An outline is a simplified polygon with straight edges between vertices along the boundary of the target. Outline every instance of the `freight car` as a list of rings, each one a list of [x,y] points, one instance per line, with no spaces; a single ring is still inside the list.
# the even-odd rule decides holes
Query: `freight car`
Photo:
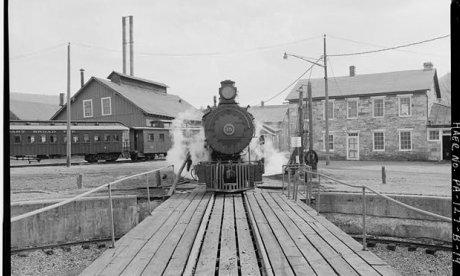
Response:
[[[103,122],[75,121],[71,123],[71,155],[82,155],[86,161],[92,163],[100,160],[113,161],[117,160],[122,153],[129,151],[129,128],[118,122]],[[66,133],[67,127],[66,122],[62,121],[10,121],[10,156],[15,157],[33,157],[39,159],[59,157],[66,155],[66,149],[67,137]]]
[[[225,192],[236,192],[254,188],[254,184],[261,181],[264,170],[264,165],[262,160],[250,160],[250,150],[249,145],[255,134],[255,128],[253,116],[247,110],[247,108],[239,106],[235,99],[237,95],[237,89],[231,80],[221,81],[221,86],[219,89],[219,103],[217,107],[208,107],[202,118],[202,122],[204,129],[207,146],[211,154],[211,161],[201,162],[195,165],[194,169],[200,182],[206,183],[207,190]],[[246,149],[248,153],[249,160],[244,160],[243,153]]]

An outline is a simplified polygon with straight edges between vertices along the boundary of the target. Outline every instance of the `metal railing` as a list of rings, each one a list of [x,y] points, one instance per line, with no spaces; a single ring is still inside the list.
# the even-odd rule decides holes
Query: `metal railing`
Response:
[[[75,201],[88,195],[99,191],[107,187],[108,189],[108,198],[109,202],[108,206],[109,212],[109,219],[111,235],[112,249],[115,245],[115,239],[113,206],[112,193],[112,186],[119,183],[129,179],[135,178],[141,176],[146,175],[146,184],[148,203],[149,215],[151,212],[150,191],[149,188],[149,174],[157,172],[159,173],[162,170],[172,167],[173,172],[174,170],[174,165],[169,165],[164,167],[163,167],[149,171],[129,176],[107,183],[83,193],[71,198],[62,201],[55,204],[38,209],[30,212],[13,217],[10,221],[11,223],[51,210]]]
[[[304,191],[306,203],[311,206],[310,200],[312,195],[312,180],[314,175],[317,176],[318,182],[318,187],[315,198],[316,204],[316,211],[320,213],[321,178],[321,177],[346,186],[362,190],[362,219],[363,229],[362,238],[363,250],[366,250],[366,238],[367,234],[366,223],[366,189],[385,199],[390,201],[402,207],[424,215],[433,217],[445,222],[452,222],[451,218],[420,209],[409,205],[392,198],[364,185],[353,185],[336,179],[320,172],[312,171],[311,166],[295,164],[295,166],[291,165],[283,165],[282,170],[284,172],[287,171],[288,175],[288,181],[285,187],[285,177],[283,172],[282,184],[282,192],[284,195],[287,188],[287,197],[291,197],[296,202],[298,198],[299,186],[300,182],[304,182]],[[294,168],[298,168],[294,174],[294,181],[291,181],[291,173]],[[305,181],[302,181],[302,174],[306,173]],[[292,191],[292,197],[291,194],[291,189]]]

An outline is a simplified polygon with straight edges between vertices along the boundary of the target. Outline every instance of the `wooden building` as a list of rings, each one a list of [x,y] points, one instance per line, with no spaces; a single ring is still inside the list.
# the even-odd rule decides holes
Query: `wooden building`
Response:
[[[329,117],[329,147],[332,158],[352,160],[440,160],[443,156],[438,152],[432,152],[432,141],[430,141],[430,113],[434,104],[439,102],[441,97],[437,74],[431,63],[424,63],[424,69],[371,74],[356,75],[354,66],[350,67],[350,75],[341,77],[329,78],[329,105],[327,109]],[[311,79],[313,103],[314,149],[322,155],[325,151],[325,116],[324,78]],[[292,134],[297,130],[297,112],[299,89],[303,87],[305,96],[306,92],[307,79],[303,79],[297,83],[286,99],[290,104],[291,123],[289,127]],[[308,130],[308,118],[306,115],[305,124],[305,129]]]

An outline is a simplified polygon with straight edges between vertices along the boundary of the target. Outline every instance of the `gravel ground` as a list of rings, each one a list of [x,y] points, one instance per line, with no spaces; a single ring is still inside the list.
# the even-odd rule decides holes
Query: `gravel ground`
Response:
[[[129,163],[99,164],[84,165],[67,167],[63,166],[55,167],[36,167],[10,168],[10,176],[11,202],[17,201],[45,199],[60,198],[76,195],[90,189],[115,180],[120,178],[166,166],[166,161],[158,161]],[[115,188],[129,188],[145,184],[145,176],[142,176],[137,179],[131,179],[123,182],[116,185]],[[82,174],[82,180],[83,189],[77,189],[77,178],[78,174]],[[168,177],[164,183],[165,185],[172,181],[172,177]],[[153,175],[150,175],[148,179],[153,180]]]
[[[395,251],[391,251],[387,249],[385,244],[379,244],[374,247],[368,249],[401,273],[403,275],[452,275],[452,252],[448,251],[437,251],[434,255],[426,254],[424,248],[417,248],[417,250],[412,252],[408,251],[406,247],[397,246]]]
[[[45,250],[38,250],[12,254],[11,257],[11,275],[77,275],[103,253],[109,245],[109,242],[87,244],[90,249],[83,249],[81,245],[67,246],[71,250],[67,252],[60,248],[53,248],[52,250],[53,254],[49,255],[45,253]],[[104,248],[98,248],[98,244],[105,244]]]

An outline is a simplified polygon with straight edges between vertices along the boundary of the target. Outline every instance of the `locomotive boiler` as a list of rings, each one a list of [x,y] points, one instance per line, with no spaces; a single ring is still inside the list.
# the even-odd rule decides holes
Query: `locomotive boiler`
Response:
[[[255,134],[254,117],[243,107],[239,106],[235,99],[237,95],[237,89],[232,80],[226,80],[221,82],[221,86],[219,89],[219,102],[217,106],[207,108],[202,118],[202,124],[204,128],[206,142],[206,146],[210,153],[211,161],[201,162],[195,165],[195,171],[199,181],[206,184],[207,190],[227,192],[236,192],[254,188],[254,183],[261,182],[264,171],[264,166],[262,160],[251,160],[250,153],[250,143]]]

